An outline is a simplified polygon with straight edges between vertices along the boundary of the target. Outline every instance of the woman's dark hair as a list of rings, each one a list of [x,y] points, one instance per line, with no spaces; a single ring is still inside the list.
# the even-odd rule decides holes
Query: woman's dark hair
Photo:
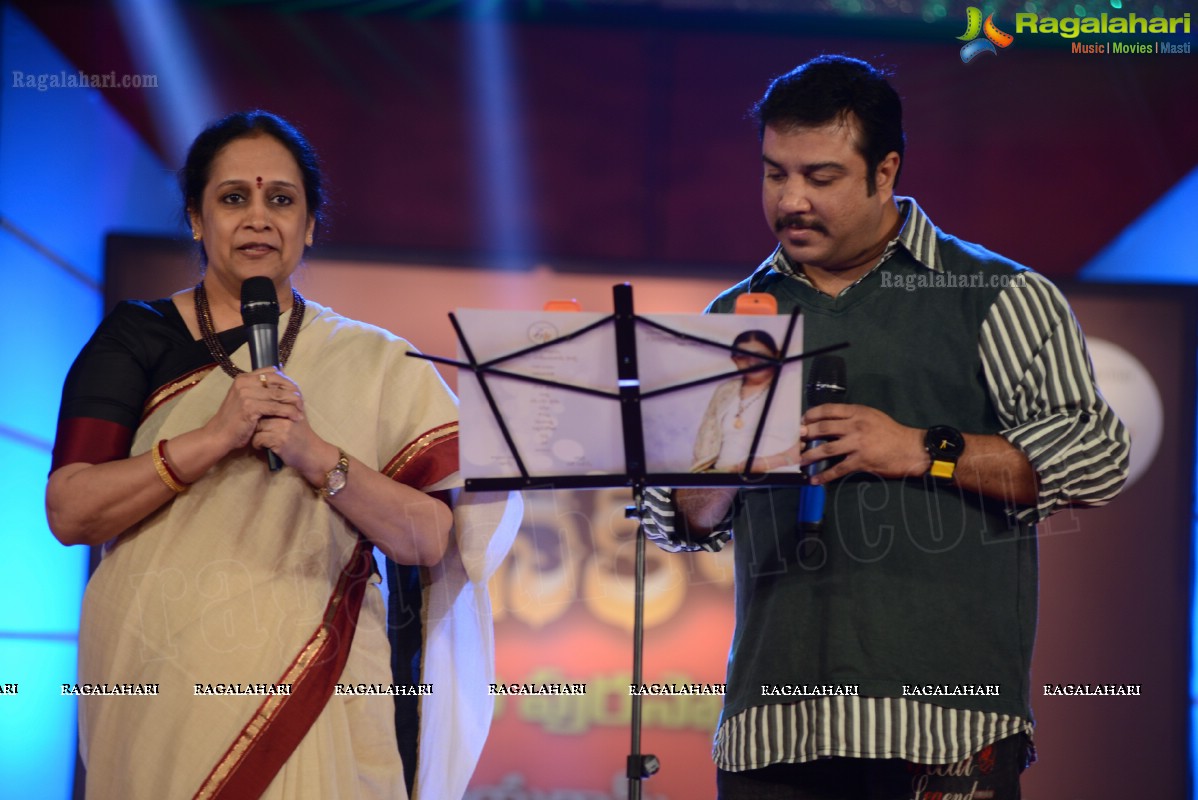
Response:
[[[744,344],[752,342],[760,343],[769,349],[775,359],[780,355],[779,349],[774,339],[770,333],[766,331],[757,329],[744,331],[736,336],[732,343],[733,348],[740,347]]]
[[[839,55],[820,55],[772,81],[765,94],[750,110],[758,125],[759,136],[763,138],[766,126],[785,131],[793,128],[819,126],[835,121],[847,122],[850,114],[858,119],[860,132],[857,148],[867,165],[867,189],[871,196],[876,189],[876,169],[889,152],[896,152],[901,159],[895,178],[896,187],[905,149],[901,100],[887,79],[887,73],[861,60]]]
[[[210,125],[196,137],[189,150],[184,166],[179,172],[179,182],[183,197],[185,219],[189,211],[198,212],[201,206],[202,195],[210,177],[212,163],[223,148],[237,139],[268,134],[285,147],[293,156],[301,173],[308,212],[314,217],[317,229],[322,224],[325,201],[322,172],[314,149],[304,136],[291,124],[277,115],[261,110],[253,110],[233,113]]]

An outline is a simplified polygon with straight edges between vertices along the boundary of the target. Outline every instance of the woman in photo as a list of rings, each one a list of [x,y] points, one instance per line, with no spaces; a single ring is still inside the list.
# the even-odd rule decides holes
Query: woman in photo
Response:
[[[732,362],[742,374],[717,386],[703,417],[695,444],[692,471],[744,472],[750,449],[765,407],[768,392],[779,371],[769,364],[782,356],[772,335],[765,330],[749,330],[741,333],[732,342]],[[784,373],[775,392],[750,472],[797,471],[802,444],[799,435],[800,406],[794,384],[788,373]]]

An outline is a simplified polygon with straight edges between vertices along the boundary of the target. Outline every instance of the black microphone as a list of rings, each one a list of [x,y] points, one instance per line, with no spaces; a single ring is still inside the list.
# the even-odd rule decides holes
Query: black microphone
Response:
[[[843,403],[846,393],[846,366],[843,357],[833,355],[817,356],[811,366],[806,387],[806,405],[808,409],[827,403]],[[800,490],[798,518],[801,541],[806,541],[809,537],[818,536],[822,528],[825,502],[825,487],[806,484]],[[830,467],[830,458],[807,465],[807,475],[811,478]],[[818,439],[808,442],[808,448],[818,447],[827,441]]]
[[[279,362],[278,337],[277,331],[280,314],[276,290],[273,282],[267,277],[259,276],[246,279],[241,286],[241,311],[243,322],[246,327],[252,366],[254,370],[268,366],[277,366]],[[283,464],[273,451],[267,450],[270,471],[278,471]]]

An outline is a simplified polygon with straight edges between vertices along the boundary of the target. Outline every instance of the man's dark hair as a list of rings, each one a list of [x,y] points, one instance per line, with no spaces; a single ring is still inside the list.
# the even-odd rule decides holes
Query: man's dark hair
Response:
[[[821,55],[774,79],[761,99],[750,110],[758,125],[759,137],[763,138],[766,126],[785,132],[794,128],[819,126],[835,121],[847,122],[851,114],[859,121],[860,136],[857,147],[866,162],[868,192],[872,195],[876,189],[875,170],[888,153],[897,152],[900,158],[899,173],[905,149],[905,136],[902,125],[902,103],[897,93],[888,81],[886,73],[861,60],[839,55]]]

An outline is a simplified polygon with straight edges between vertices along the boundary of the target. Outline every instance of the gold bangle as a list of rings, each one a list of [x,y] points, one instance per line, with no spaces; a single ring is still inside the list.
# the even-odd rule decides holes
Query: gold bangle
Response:
[[[165,485],[176,494],[184,493],[187,489],[187,484],[181,482],[171,469],[165,458],[164,447],[167,440],[163,439],[158,441],[152,449],[152,458],[156,471]]]

